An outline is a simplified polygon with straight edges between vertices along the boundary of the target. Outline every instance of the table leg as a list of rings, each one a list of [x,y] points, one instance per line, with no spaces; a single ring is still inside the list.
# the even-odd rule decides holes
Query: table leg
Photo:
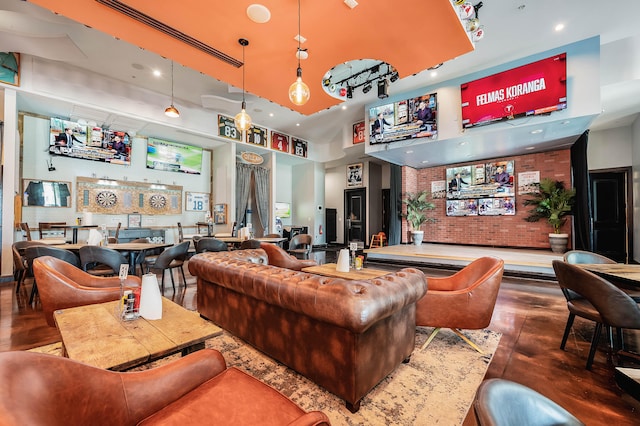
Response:
[[[73,244],[77,244],[78,236],[78,228],[73,228],[72,231],[72,242]]]
[[[181,353],[183,357],[189,354],[205,348],[205,344],[206,343],[202,342],[201,343],[197,343],[193,345],[186,347],[182,349]]]

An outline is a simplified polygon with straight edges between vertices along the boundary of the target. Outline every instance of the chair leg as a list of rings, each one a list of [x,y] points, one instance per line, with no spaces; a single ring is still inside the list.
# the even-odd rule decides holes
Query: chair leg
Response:
[[[29,301],[30,306],[32,304],[35,298],[35,297],[38,293],[37,285],[35,279],[35,277],[33,280],[32,289]]]
[[[186,278],[183,267],[181,264],[180,269],[182,275],[183,281],[185,288],[187,287],[186,280]]]
[[[176,291],[174,278],[173,269],[169,269],[169,273],[171,278],[172,285],[174,293],[175,295],[175,291]]]
[[[591,370],[596,350],[601,333],[602,327],[602,323],[596,323],[590,349],[589,354],[587,361],[586,368],[587,370]]]
[[[17,284],[16,285],[16,289],[15,291],[17,295],[18,293],[21,285],[25,276],[26,272],[25,270],[18,270],[16,276],[17,274],[16,280]]]
[[[424,350],[431,342],[435,337],[440,330],[442,328],[438,327],[436,328],[435,328],[431,334],[422,346],[420,350]]]
[[[164,285],[165,275],[165,270],[163,270],[162,273],[161,290],[162,295],[164,295],[164,291],[165,287]]]
[[[460,330],[456,329],[452,329],[452,331],[456,334],[464,341],[474,349],[481,354],[484,355],[484,352],[473,342],[468,338],[462,334]]]
[[[560,349],[564,350],[565,348],[566,343],[575,318],[575,314],[569,312],[569,316],[566,324],[564,333],[560,347]]]

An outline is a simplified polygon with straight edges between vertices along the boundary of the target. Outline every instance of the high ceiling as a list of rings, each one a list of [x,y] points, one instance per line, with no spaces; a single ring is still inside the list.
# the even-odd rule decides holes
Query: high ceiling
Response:
[[[178,3],[143,0],[123,0],[124,4],[237,60],[242,60],[242,49],[237,40],[244,37],[250,42],[245,51],[245,81],[248,109],[255,123],[299,137],[319,145],[330,145],[332,154],[325,159],[328,166],[347,162],[365,155],[363,145],[343,150],[344,129],[364,118],[364,106],[377,100],[375,90],[365,94],[356,89],[352,99],[338,100],[324,93],[320,84],[327,70],[348,60],[368,59],[388,62],[398,70],[401,78],[390,86],[391,93],[404,93],[597,35],[601,37],[603,63],[601,95],[604,113],[589,126],[593,129],[630,125],[640,110],[640,69],[629,69],[627,73],[618,72],[632,52],[618,48],[627,41],[640,36],[635,17],[624,8],[593,0],[518,0],[487,0],[478,13],[486,34],[473,48],[450,5],[450,0],[410,1],[400,5],[384,0],[361,0],[353,10],[341,0],[301,1],[301,35],[307,39],[301,47],[308,50],[309,58],[301,62],[304,80],[311,88],[311,100],[299,109],[288,100],[287,89],[295,78],[298,23],[298,3],[294,0],[273,0],[260,2],[271,12],[270,21],[261,24],[250,21],[246,9],[253,1],[231,0],[218,1],[186,0]],[[82,68],[142,87],[167,97],[167,106],[171,91],[171,59],[176,63],[174,82],[176,107],[187,106],[230,115],[238,113],[241,98],[242,70],[132,19],[94,0],[75,1],[37,0],[28,1],[0,0],[0,51],[16,51]],[[499,144],[478,144],[452,150],[433,146],[410,156],[431,158],[430,165],[468,161],[471,152],[480,150],[485,157],[512,155],[535,143],[539,151],[571,143],[565,139],[532,140],[531,136],[502,134],[492,138],[504,141]],[[409,159],[390,148],[387,160],[410,165]],[[425,69],[444,61],[434,77]],[[28,105],[37,110],[42,105],[33,99]],[[564,31],[553,31],[557,23],[565,23]],[[157,69],[163,73],[161,78],[152,77],[151,72]],[[64,116],[73,105],[56,112]],[[150,133],[157,128],[138,129]]]

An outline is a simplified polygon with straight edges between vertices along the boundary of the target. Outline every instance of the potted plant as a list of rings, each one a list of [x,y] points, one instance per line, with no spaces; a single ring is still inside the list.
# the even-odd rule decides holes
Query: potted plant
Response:
[[[527,194],[532,198],[525,199],[524,206],[533,206],[525,220],[529,222],[536,222],[542,219],[546,219],[553,228],[553,233],[549,234],[550,243],[552,251],[558,253],[563,253],[567,250],[568,234],[560,233],[560,229],[567,220],[566,216],[572,214],[572,209],[575,199],[575,189],[566,189],[563,182],[544,177],[539,184],[537,184],[539,191]]]
[[[423,240],[423,230],[420,229],[423,224],[429,222],[435,222],[435,219],[427,216],[426,212],[435,209],[435,204],[429,201],[428,202],[429,193],[425,190],[415,193],[407,192],[405,197],[402,201],[407,207],[407,212],[403,215],[407,220],[411,227],[412,240],[415,245],[420,245]]]

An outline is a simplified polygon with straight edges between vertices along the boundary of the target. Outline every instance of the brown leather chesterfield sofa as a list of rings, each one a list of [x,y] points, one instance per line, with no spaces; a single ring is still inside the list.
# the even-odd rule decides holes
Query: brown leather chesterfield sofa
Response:
[[[330,425],[326,414],[318,411],[306,412],[296,404],[271,387],[235,368],[228,368],[220,352],[210,349],[204,349],[155,368],[138,372],[115,372],[101,369],[59,356],[21,351],[4,352],[0,354],[0,426],[45,425],[49,426],[64,425],[122,426],[135,425],[172,425],[181,426],[210,424],[219,426],[268,425],[311,426]]]
[[[403,361],[408,361],[415,345],[415,303],[426,293],[426,282],[422,271],[409,268],[371,280],[355,281],[327,277],[267,265],[268,257],[263,249],[198,254],[190,259],[189,268],[191,274],[197,277],[197,304],[200,315],[212,321],[346,401],[347,408],[354,412],[358,410],[362,398]]]

